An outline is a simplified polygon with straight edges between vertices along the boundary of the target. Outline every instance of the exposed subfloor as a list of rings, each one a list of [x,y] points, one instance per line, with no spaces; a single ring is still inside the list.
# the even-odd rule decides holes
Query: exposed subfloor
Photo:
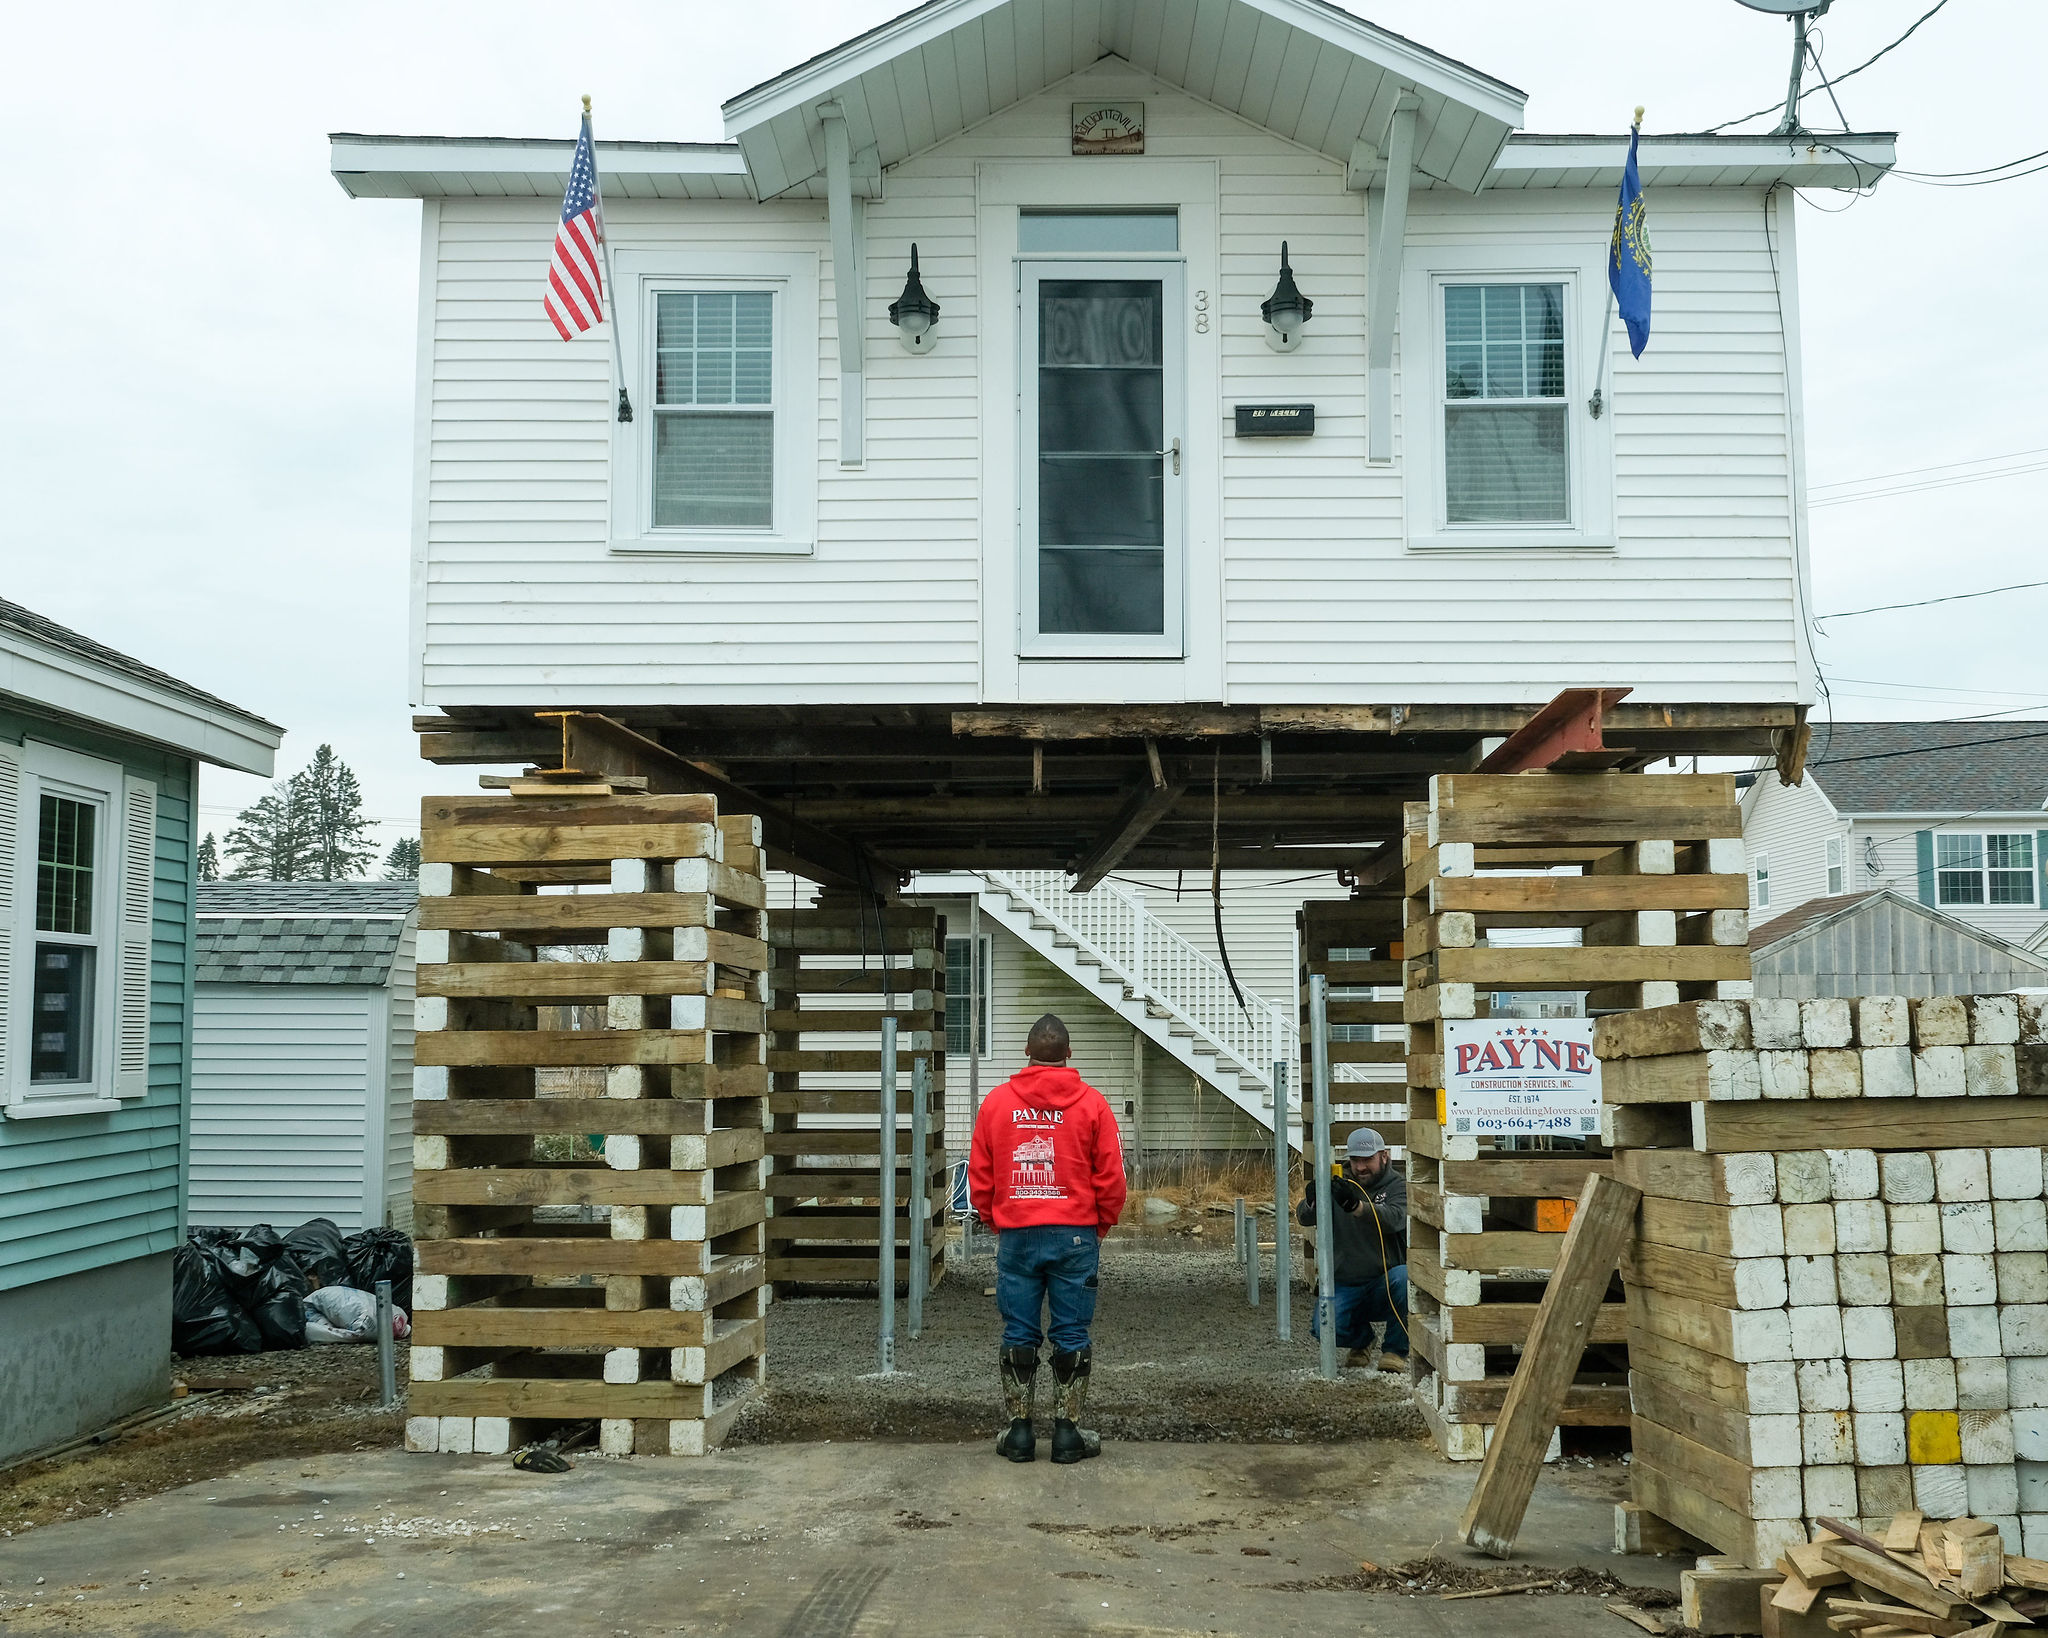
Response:
[[[1263,1256],[1261,1306],[1248,1306],[1243,1271],[1230,1249],[1175,1250],[1181,1243],[1116,1237],[1104,1242],[1089,1417],[1106,1439],[1302,1443],[1424,1437],[1406,1377],[1348,1368],[1334,1383],[1319,1376],[1317,1344],[1310,1337],[1312,1294],[1298,1279],[1291,1295],[1293,1341],[1277,1340],[1270,1250]],[[1000,1325],[992,1295],[995,1259],[984,1249],[972,1259],[957,1259],[928,1299],[922,1336],[909,1339],[905,1302],[897,1301],[896,1375],[878,1375],[878,1309],[872,1292],[852,1298],[779,1297],[768,1315],[768,1391],[736,1427],[730,1443],[859,1438],[962,1440],[993,1435],[1000,1419],[996,1361]],[[1050,1372],[1040,1368],[1040,1412],[1049,1406]]]
[[[1481,1638],[1572,1638],[1633,1631],[1602,1610],[1603,1595],[1553,1591],[1445,1602],[1434,1589],[1366,1590],[1361,1564],[1405,1566],[1434,1550],[1453,1567],[1446,1580],[1526,1586],[1580,1565],[1668,1596],[1682,1563],[1612,1554],[1612,1504],[1626,1483],[1618,1464],[1545,1469],[1513,1565],[1493,1565],[1449,1544],[1475,1474],[1410,1441],[1321,1448],[1151,1444],[1121,1446],[1074,1468],[1004,1463],[978,1438],[972,1444],[828,1443],[729,1449],[702,1459],[584,1457],[564,1476],[523,1475],[501,1459],[378,1451],[275,1460],[115,1510],[0,1541],[0,1625],[11,1634],[89,1634],[111,1638],[388,1638],[759,1635],[763,1638],[956,1638],[1099,1634],[1107,1638],[1402,1632]]]

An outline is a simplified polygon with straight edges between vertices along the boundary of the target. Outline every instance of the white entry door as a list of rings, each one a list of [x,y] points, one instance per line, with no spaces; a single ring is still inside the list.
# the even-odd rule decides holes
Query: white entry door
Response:
[[[1029,656],[1178,657],[1183,653],[1185,372],[1182,268],[1176,261],[1025,260],[1020,281],[1022,327],[1021,436],[1022,653]]]

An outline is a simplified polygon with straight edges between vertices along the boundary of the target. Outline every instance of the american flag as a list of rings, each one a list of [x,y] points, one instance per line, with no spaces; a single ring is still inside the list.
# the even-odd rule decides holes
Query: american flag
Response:
[[[583,117],[550,265],[543,309],[564,341],[604,320],[600,246],[603,229],[589,113]]]

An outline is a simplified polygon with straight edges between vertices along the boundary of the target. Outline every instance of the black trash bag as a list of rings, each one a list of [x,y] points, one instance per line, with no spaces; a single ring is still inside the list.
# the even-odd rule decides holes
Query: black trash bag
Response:
[[[173,1348],[181,1356],[259,1352],[264,1344],[257,1327],[225,1289],[213,1249],[197,1242],[178,1247],[173,1254]]]
[[[306,1299],[309,1288],[307,1277],[290,1257],[279,1255],[257,1279],[247,1304],[247,1313],[261,1336],[261,1345],[268,1350],[305,1347]]]
[[[241,1230],[221,1227],[193,1226],[188,1229],[188,1241],[194,1246],[210,1250],[230,1243],[239,1237]]]
[[[230,1295],[247,1308],[254,1307],[256,1290],[266,1271],[283,1256],[283,1240],[269,1224],[262,1224],[236,1234],[215,1248],[218,1264]]]
[[[390,1280],[394,1305],[410,1311],[412,1304],[411,1282],[414,1266],[413,1247],[407,1236],[398,1230],[382,1227],[363,1230],[346,1238],[345,1245],[348,1267],[347,1285],[373,1293],[379,1280]]]
[[[332,1219],[316,1218],[300,1226],[284,1237],[284,1252],[308,1278],[312,1288],[347,1284],[349,1271],[342,1233]]]

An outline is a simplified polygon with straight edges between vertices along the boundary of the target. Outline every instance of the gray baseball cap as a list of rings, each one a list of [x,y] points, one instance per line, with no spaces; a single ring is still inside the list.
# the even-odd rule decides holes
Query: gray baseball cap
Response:
[[[1348,1159],[1364,1159],[1383,1152],[1387,1146],[1380,1134],[1371,1128],[1362,1127],[1352,1130],[1347,1141],[1346,1152]]]

